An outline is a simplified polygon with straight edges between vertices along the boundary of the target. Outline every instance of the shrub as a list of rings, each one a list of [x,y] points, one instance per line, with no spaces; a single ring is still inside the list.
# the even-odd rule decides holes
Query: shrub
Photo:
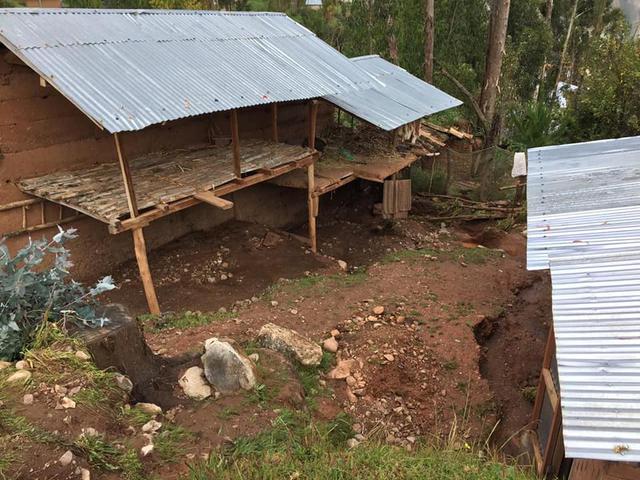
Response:
[[[12,359],[17,356],[28,341],[36,328],[44,322],[60,322],[64,325],[68,322],[91,327],[102,326],[108,319],[98,317],[95,308],[97,295],[115,288],[111,277],[104,277],[92,288],[87,290],[84,286],[70,278],[69,270],[73,265],[70,259],[70,254],[64,245],[67,241],[76,238],[75,229],[64,230],[59,227],[60,231],[49,242],[45,239],[37,241],[29,240],[28,244],[12,257],[4,241],[0,241],[0,358]]]

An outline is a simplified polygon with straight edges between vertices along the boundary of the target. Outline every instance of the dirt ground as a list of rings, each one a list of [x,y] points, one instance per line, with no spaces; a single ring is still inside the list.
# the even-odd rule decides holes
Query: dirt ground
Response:
[[[201,312],[214,312],[205,324],[193,327],[171,323],[171,313],[158,320],[142,316],[146,339],[155,353],[165,359],[190,358],[135,400],[156,401],[153,388],[174,387],[170,404],[163,404],[171,423],[187,431],[190,439],[171,462],[157,462],[147,466],[156,478],[177,479],[187,471],[187,464],[232,440],[265,429],[281,408],[313,409],[315,417],[328,420],[344,411],[352,417],[355,432],[409,448],[422,439],[445,438],[454,430],[459,441],[483,444],[487,439],[513,457],[523,452],[518,433],[528,424],[532,405],[525,392],[537,383],[550,316],[549,279],[526,272],[524,262],[525,237],[516,229],[507,235],[490,224],[433,225],[418,214],[392,224],[372,215],[366,202],[341,214],[341,209],[321,211],[319,227],[320,255],[313,255],[304,244],[285,233],[254,224],[231,222],[213,231],[193,234],[150,254],[150,262],[162,309],[198,317]],[[204,341],[210,337],[228,338],[246,352],[258,353],[259,392],[197,403],[186,398],[176,384],[181,371],[196,363]],[[346,380],[333,380],[322,374],[311,408],[305,400],[304,380],[283,355],[256,348],[255,341],[259,327],[269,322],[291,328],[320,344],[337,328],[339,348],[333,363],[353,359],[352,375]],[[90,425],[113,436],[130,435],[123,424],[78,409],[66,423],[64,411],[53,410],[42,416],[41,402],[55,402],[55,393],[42,387],[33,406],[13,402],[19,413],[44,425],[45,429],[76,435],[81,425]],[[115,282],[122,286],[107,299],[124,304],[135,314],[143,314],[146,307],[135,264],[129,262],[114,272]],[[59,472],[52,476],[52,462],[64,452],[38,449],[28,467],[14,478],[70,478]],[[103,473],[92,478],[119,478],[113,474]],[[337,260],[347,262],[347,271],[342,270]]]

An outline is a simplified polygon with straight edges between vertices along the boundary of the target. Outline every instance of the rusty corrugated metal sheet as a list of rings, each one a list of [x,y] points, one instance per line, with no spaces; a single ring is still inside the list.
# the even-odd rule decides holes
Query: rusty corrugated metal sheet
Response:
[[[195,115],[276,102],[300,100],[371,87],[371,78],[348,59],[284,14],[270,13],[197,11],[53,9],[0,9],[0,41],[9,48],[88,116],[111,132],[139,130],[150,125]]]

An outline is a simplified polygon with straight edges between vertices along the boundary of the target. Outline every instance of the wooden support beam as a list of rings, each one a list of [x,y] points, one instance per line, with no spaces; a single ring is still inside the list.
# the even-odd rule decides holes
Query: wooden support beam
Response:
[[[271,107],[272,121],[272,138],[273,142],[277,143],[279,142],[278,119],[278,105],[277,103],[273,103]]]
[[[239,136],[238,117],[237,110],[231,110],[230,124],[232,140],[234,171],[236,178],[241,178],[242,174],[241,169],[241,160],[240,153]]]
[[[35,198],[30,199],[22,200],[11,202],[6,204],[0,205],[0,211],[12,210],[18,208],[35,204],[40,202],[43,200]]]
[[[316,222],[317,210],[316,206],[319,199],[314,195],[315,187],[315,164],[311,164],[307,167],[308,181],[308,207],[309,235],[311,246],[311,250],[315,253],[317,253],[317,239]]]
[[[309,140],[308,142],[311,149],[315,149],[316,130],[317,124],[317,116],[319,104],[318,100],[311,100],[309,104],[308,132],[308,136]]]
[[[148,262],[145,239],[143,234],[142,227],[132,229],[134,245],[134,249],[143,286],[150,313],[154,315],[160,315],[160,310]],[[119,138],[116,132],[114,137],[116,149],[124,184],[126,196],[131,218],[134,219],[138,216],[138,209],[129,165],[123,154]]]
[[[46,88],[47,86],[47,82],[45,78],[41,77],[40,76],[39,81],[40,87]]]
[[[197,194],[193,197],[201,201],[223,210],[228,210],[234,208],[234,203],[230,201],[217,196],[213,192],[209,191],[205,191],[197,193]]]
[[[51,228],[74,221],[82,219],[83,217],[86,218],[83,214],[73,216],[42,224],[31,226],[3,234],[4,237],[9,238],[15,237],[23,234],[30,233],[47,229]]]

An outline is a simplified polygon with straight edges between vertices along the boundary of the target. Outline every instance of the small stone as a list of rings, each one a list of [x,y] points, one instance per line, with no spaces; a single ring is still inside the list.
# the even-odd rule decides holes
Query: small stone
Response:
[[[358,382],[357,382],[356,378],[350,375],[345,378],[346,382],[349,387],[353,387],[357,385]]]
[[[215,387],[220,393],[235,393],[241,389],[247,391],[253,389],[257,383],[255,374],[251,361],[236,351],[230,343],[218,340],[217,338],[210,338],[205,343],[205,352],[201,358],[204,368],[204,374],[209,383]]]
[[[272,307],[277,307],[279,304],[279,302],[275,300],[273,300],[270,302]]]
[[[403,316],[399,316],[395,318],[396,323],[401,324],[405,322],[405,317]]]
[[[141,448],[141,454],[144,458],[145,457],[149,455],[153,452],[154,448],[154,446],[152,443]]]
[[[90,360],[91,358],[89,354],[83,351],[76,351],[75,354],[76,357],[81,360],[86,361]]]
[[[272,349],[293,357],[301,364],[305,366],[319,366],[322,359],[322,349],[319,345],[303,336],[293,330],[270,323],[263,326],[260,330],[258,336],[258,341],[267,348]]]
[[[342,260],[338,260],[338,265],[341,270],[346,271],[348,270],[348,266],[347,262],[346,262]]]
[[[68,450],[59,458],[59,462],[62,466],[66,466],[70,465],[73,460],[74,456],[72,452]]]
[[[358,423],[354,423],[352,427],[353,431],[360,434],[363,430],[362,424]]]
[[[335,338],[333,336],[331,337],[326,339],[323,343],[323,347],[326,351],[331,353],[335,353],[338,351],[339,345]]]
[[[364,441],[365,439],[364,435],[357,433],[359,434],[354,435],[354,438],[360,442]]]
[[[386,361],[387,360],[389,362],[393,362],[395,359],[395,357],[391,354],[385,354],[383,355]]]
[[[134,386],[132,382],[127,376],[120,374],[119,374],[115,376],[115,378],[116,386],[120,389],[124,391],[128,394],[131,394],[133,390]]]
[[[15,366],[16,370],[24,370],[29,369],[29,364],[28,362],[24,360],[19,360],[21,361],[16,362]]]
[[[384,314],[385,310],[385,307],[383,306],[375,306],[372,310],[373,314],[376,315],[380,315]]]
[[[65,387],[57,384],[55,385],[54,386],[54,391],[56,394],[64,396],[65,395],[68,393],[68,389]]]
[[[148,433],[152,434],[157,432],[162,427],[162,423],[159,422],[155,420],[150,420],[150,421],[144,424],[141,429],[143,433]]]
[[[352,438],[348,440],[347,441],[347,447],[351,449],[354,448],[355,448],[361,443],[357,440],[358,439]]]
[[[90,480],[91,478],[90,470],[82,468],[81,471],[81,480]]]
[[[223,274],[220,276],[220,280],[224,281],[228,279],[228,276],[224,274]]]
[[[255,363],[258,363],[260,358],[258,353],[253,353],[249,355],[248,358]]]
[[[416,441],[416,437],[412,436],[408,436],[406,439],[409,443],[414,444]]]
[[[332,337],[339,338],[341,334],[339,330],[335,329],[332,329],[330,333]]]
[[[350,403],[356,403],[358,399],[356,395],[352,392],[350,388],[347,388],[346,391],[346,396]]]
[[[204,370],[199,367],[195,366],[186,370],[186,371],[180,379],[178,383],[186,395],[190,398],[197,400],[204,400],[212,395],[212,389],[207,383],[204,377]]]
[[[147,414],[152,415],[157,415],[162,414],[162,408],[155,404],[151,403],[140,402],[142,403],[136,403],[135,408],[136,408]]]
[[[349,359],[338,362],[337,366],[327,374],[327,378],[335,380],[344,379],[351,375],[351,371],[356,367],[357,363],[356,359]]]
[[[60,409],[75,409],[76,407],[76,402],[73,400],[65,396],[61,399],[59,403]]]
[[[297,315],[298,314],[298,310],[297,309],[293,309],[293,308],[288,311],[293,315]]]
[[[30,379],[32,375],[30,371],[26,370],[18,370],[7,378],[6,382],[10,384],[15,383],[25,383]]]
[[[23,397],[23,404],[26,405],[32,405],[34,402],[34,398],[33,394],[25,394]]]
[[[88,438],[93,437],[97,437],[99,434],[97,430],[95,428],[91,427],[85,427],[87,428],[82,428],[81,432],[80,437],[84,437]]]
[[[0,361],[0,370],[3,370],[11,366],[12,364],[11,362],[5,361]]]

